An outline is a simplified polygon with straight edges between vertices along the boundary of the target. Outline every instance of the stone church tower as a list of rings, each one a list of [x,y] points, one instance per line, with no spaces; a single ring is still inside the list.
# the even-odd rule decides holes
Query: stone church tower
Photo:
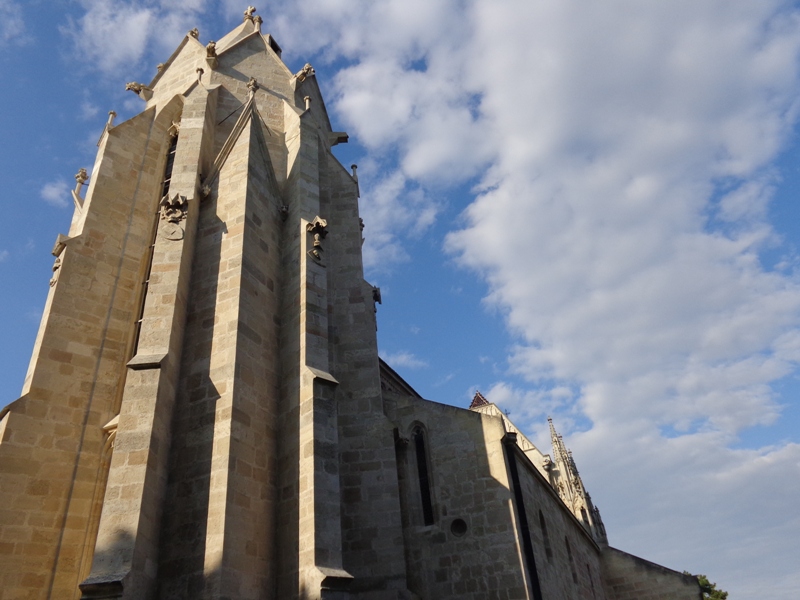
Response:
[[[469,411],[424,400],[377,356],[375,306],[381,294],[363,279],[358,178],[330,153],[348,135],[333,130],[311,66],[293,75],[281,60],[281,50],[251,6],[241,25],[218,41],[204,45],[192,29],[150,84],[127,84],[144,102],[141,114],[105,128],[91,177],[80,171],[70,232],[58,236],[47,302],[21,397],[0,410],[0,598],[5,600],[102,598],[147,599],[510,599],[633,598],[626,589],[658,590],[663,598],[698,598],[696,580],[608,547],[602,523],[559,436],[554,461],[530,443],[494,405],[479,397]]]

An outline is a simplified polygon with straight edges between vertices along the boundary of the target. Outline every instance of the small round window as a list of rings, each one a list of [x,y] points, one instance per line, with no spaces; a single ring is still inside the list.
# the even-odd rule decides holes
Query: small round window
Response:
[[[452,534],[458,537],[461,537],[466,534],[468,528],[466,523],[463,519],[457,518],[452,521],[450,528]]]

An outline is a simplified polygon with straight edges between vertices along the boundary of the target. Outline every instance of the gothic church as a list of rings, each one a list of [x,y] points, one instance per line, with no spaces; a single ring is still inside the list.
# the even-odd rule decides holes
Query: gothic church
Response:
[[[293,75],[281,60],[281,48],[251,6],[239,26],[216,42],[201,43],[198,30],[191,30],[149,84],[131,83],[126,87],[141,99],[144,110],[126,122],[106,124],[93,170],[78,173],[69,233],[57,236],[47,301],[21,396],[0,410],[0,596],[3,600],[86,599],[351,600],[698,599],[697,580],[609,547],[603,523],[560,436],[552,429],[552,456],[539,451],[497,407],[478,394],[468,410],[424,400],[377,355],[375,306],[381,293],[363,279],[358,176],[335,159],[330,148],[347,140],[347,133],[333,130],[311,65]]]

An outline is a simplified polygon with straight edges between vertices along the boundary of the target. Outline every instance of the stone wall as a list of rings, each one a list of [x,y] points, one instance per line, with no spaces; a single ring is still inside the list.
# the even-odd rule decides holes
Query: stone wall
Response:
[[[397,448],[409,588],[421,598],[484,600],[488,598],[518,599],[531,597],[527,583],[515,520],[513,501],[502,443],[505,432],[501,419],[429,401],[384,392],[390,416],[394,416],[397,427]],[[419,463],[423,460],[427,466],[428,492],[421,482]],[[425,494],[429,494],[433,518],[426,523]],[[423,445],[414,437],[422,434]]]
[[[604,585],[605,585],[608,600],[698,600],[702,597],[700,588],[696,578],[664,567],[611,547],[604,548],[602,564]]]
[[[566,507],[548,482],[515,444],[511,449],[516,453],[520,484],[523,492],[523,501],[527,525],[534,557],[535,567],[541,588],[543,598],[583,599],[598,600],[605,598],[601,581],[600,549],[584,527]]]

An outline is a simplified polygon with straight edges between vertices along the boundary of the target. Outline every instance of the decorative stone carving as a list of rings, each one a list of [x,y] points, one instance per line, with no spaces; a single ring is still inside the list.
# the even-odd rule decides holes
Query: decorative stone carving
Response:
[[[257,9],[253,6],[248,6],[246,10],[244,12],[244,21],[254,21],[254,13],[255,13]]]
[[[351,164],[352,176],[353,180],[357,183],[358,182],[357,169],[357,164]]]
[[[210,69],[215,69],[218,65],[218,61],[216,49],[216,42],[212,40],[207,44],[206,49],[207,52],[206,59],[207,64],[212,68]]]
[[[52,277],[48,283],[52,288],[56,283],[58,279],[58,275],[62,262],[61,255],[66,247],[66,243],[70,238],[59,233],[53,248],[52,253],[55,259],[52,269],[53,273]]]
[[[119,415],[117,415],[102,428],[106,435],[107,436],[105,444],[113,450],[116,436],[118,428],[119,419]]]
[[[130,82],[126,84],[126,91],[132,91],[137,94],[141,98],[147,101],[152,98],[153,90],[143,84],[136,82]]]
[[[195,27],[189,31],[187,35],[188,35],[196,39],[199,38],[199,34],[200,34],[199,30]]]
[[[307,232],[313,235],[312,249],[307,253],[313,258],[318,261],[322,261],[322,241],[327,235],[327,221],[317,216],[316,216],[313,222],[309,223],[307,226]]]
[[[168,194],[164,196],[160,202],[160,212],[162,220],[172,223],[178,223],[185,219],[188,206],[188,202],[186,197],[176,193],[171,199]]]
[[[261,27],[263,23],[263,19],[258,15],[256,15],[253,20],[254,26],[255,24],[256,31],[261,32]]]
[[[53,275],[49,282],[50,287],[52,287],[56,284],[58,277],[58,272],[61,266],[61,258],[56,256],[52,269]]]
[[[168,240],[177,241],[183,239],[184,235],[184,231],[180,224],[186,217],[186,213],[188,208],[188,202],[186,197],[177,193],[172,197],[165,195],[160,202],[160,214],[163,222],[158,230],[161,236]]]
[[[257,90],[259,89],[259,85],[257,81],[254,77],[251,77],[247,85],[248,90],[249,90],[251,95],[254,95]]]
[[[382,304],[382,300],[380,287],[374,286],[372,286],[372,295],[373,301],[377,304]]]
[[[165,64],[164,63],[160,63],[156,66],[157,72],[159,74],[164,70],[165,66]]]
[[[171,125],[168,130],[167,132],[169,136],[173,138],[179,135],[180,129],[180,122],[172,121]]]
[[[81,186],[83,186],[88,179],[88,174],[85,168],[80,168],[77,174],[75,175],[75,179],[77,183],[76,187],[76,191],[80,190]]]
[[[283,204],[280,208],[279,210],[280,212],[281,220],[285,222],[287,219],[289,215],[289,209],[288,205]]]
[[[75,176],[76,186],[72,193],[73,200],[76,207],[80,212],[83,206],[83,199],[80,194],[82,186],[84,185],[88,179],[88,174],[85,168],[80,168],[78,172]]]
[[[201,82],[202,80],[202,76],[204,73],[204,69],[203,69],[199,67],[196,70],[197,74],[197,78],[198,82]]]
[[[311,75],[315,75],[315,71],[313,67],[307,62],[302,69],[296,73],[294,77],[296,78],[298,82],[302,83],[307,77]]]
[[[362,231],[361,242],[362,247],[366,239],[363,236],[363,232],[365,225],[363,219],[359,217],[359,226],[361,233]]]

